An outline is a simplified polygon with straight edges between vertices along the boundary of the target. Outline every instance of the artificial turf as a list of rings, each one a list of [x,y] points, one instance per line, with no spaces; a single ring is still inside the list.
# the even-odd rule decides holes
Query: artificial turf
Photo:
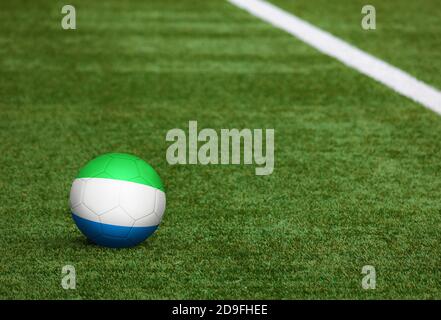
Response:
[[[441,117],[405,98],[224,1],[69,1],[77,10],[77,31],[61,30],[61,4],[50,1],[20,1],[0,2],[0,297],[4,299],[73,299],[264,298],[301,299],[349,298],[360,299],[393,298],[441,298],[441,176]],[[130,152],[148,161],[162,177],[167,195],[167,206],[162,224],[156,234],[137,248],[118,250],[107,249],[91,245],[77,229],[70,216],[68,198],[70,186],[79,169],[91,158],[106,152]],[[275,3],[295,13],[298,5],[300,16],[405,69],[440,88],[440,35],[428,21],[436,21],[437,1],[419,1],[419,10],[409,9],[413,2],[401,0],[393,10],[377,1],[395,21],[407,16],[414,17],[419,29],[389,29],[393,23],[377,21],[379,29],[363,42],[359,22],[361,9],[350,1],[279,1]],[[254,176],[254,166],[220,165],[196,165],[170,166],[166,161],[166,132],[173,128],[187,129],[189,120],[197,120],[200,128],[274,128],[276,132],[275,171],[269,176]],[[367,264],[377,267],[376,290],[361,289],[361,268]],[[61,268],[68,263],[76,266],[77,290],[63,290]]]

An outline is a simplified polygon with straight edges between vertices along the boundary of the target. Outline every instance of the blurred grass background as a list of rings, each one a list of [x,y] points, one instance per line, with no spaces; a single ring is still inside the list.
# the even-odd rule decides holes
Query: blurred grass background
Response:
[[[4,299],[59,299],[278,298],[284,299],[343,298],[366,299],[391,298],[441,298],[440,200],[441,192],[440,168],[441,122],[439,116],[346,67],[224,1],[69,1],[77,9],[77,31],[60,29],[62,2],[21,0],[0,3],[0,260],[0,297]],[[163,222],[155,235],[134,249],[111,250],[90,245],[75,227],[68,209],[69,188],[79,168],[92,158],[104,152],[130,152],[146,160],[159,172],[166,186],[167,206]],[[376,1],[378,31],[363,31],[360,26],[362,1],[278,1],[274,3],[441,88],[441,50],[439,6],[436,1]],[[187,128],[189,120],[197,120],[199,128],[274,128],[276,132],[275,173],[265,177],[254,176],[254,166],[169,166],[165,160],[167,130],[174,128]],[[361,288],[361,268],[368,263],[377,269],[377,290],[366,291]],[[61,288],[61,267],[73,263],[77,272],[77,289],[68,291]]]

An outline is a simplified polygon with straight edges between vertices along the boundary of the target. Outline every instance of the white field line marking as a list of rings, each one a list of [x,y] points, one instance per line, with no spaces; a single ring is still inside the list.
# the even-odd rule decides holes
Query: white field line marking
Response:
[[[227,0],[231,3],[247,11],[253,15],[285,31],[294,36],[325,54],[335,58],[344,64],[374,79],[401,94],[417,102],[441,115],[441,92],[435,88],[413,77],[409,74],[359,49],[327,32],[322,30],[303,20],[273,5],[261,0]]]

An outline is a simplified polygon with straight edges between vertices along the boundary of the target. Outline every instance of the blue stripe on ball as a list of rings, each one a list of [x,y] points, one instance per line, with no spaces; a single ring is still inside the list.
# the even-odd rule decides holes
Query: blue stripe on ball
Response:
[[[117,226],[115,225],[105,224],[96,222],[82,218],[74,214],[72,214],[73,219],[80,230],[86,237],[97,244],[102,246],[115,248],[130,247],[137,245],[154,233],[158,226],[138,227]]]

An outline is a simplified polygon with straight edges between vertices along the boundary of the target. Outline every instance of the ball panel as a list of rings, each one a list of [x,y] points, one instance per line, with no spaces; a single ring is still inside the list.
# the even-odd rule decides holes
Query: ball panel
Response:
[[[163,186],[162,181],[159,176],[153,168],[146,162],[140,159],[136,161],[136,163],[139,171],[140,177],[147,181],[152,187],[165,191]]]
[[[94,159],[89,162],[80,170],[78,175],[77,178],[86,178],[95,177],[97,176],[101,173],[105,171],[107,165],[110,161],[112,159],[110,155],[111,154],[104,154]]]
[[[83,218],[75,214],[72,214],[72,217],[77,226],[82,233],[88,238],[93,241],[93,239],[94,239],[102,235],[101,223],[96,222],[86,219]]]
[[[99,217],[98,215],[97,215],[88,208],[82,203],[80,203],[80,204],[76,206],[71,208],[71,212],[76,215],[82,218],[87,219],[91,221],[100,222]]]
[[[102,173],[98,174],[94,177],[92,178],[98,178],[109,179],[113,179],[115,180],[109,173],[105,172],[100,172]]]
[[[145,227],[154,226],[159,224],[161,220],[156,214],[151,214],[149,215],[144,217],[136,220],[134,224],[134,227]]]
[[[116,207],[110,211],[103,214],[99,217],[100,221],[105,224],[114,225],[119,226],[132,227],[135,221],[135,220],[126,213],[122,208],[118,207]]]
[[[159,221],[161,221],[165,210],[166,202],[166,197],[164,192],[160,190],[156,190],[155,212],[155,214],[159,217]]]
[[[139,175],[138,172],[137,167],[134,161],[130,159],[112,158],[105,170],[107,174],[116,179],[131,181],[131,179],[135,178]]]
[[[132,227],[107,224],[105,223],[101,223],[102,234],[100,235],[107,237],[123,239],[127,238],[128,235],[132,228]]]
[[[142,242],[153,234],[156,230],[158,226],[151,226],[147,227],[133,227],[128,236],[128,240],[135,245],[136,245]]]
[[[110,153],[111,157],[117,159],[131,160],[133,161],[140,160],[140,158],[134,155],[126,153]]]
[[[120,184],[121,184],[120,180],[107,179],[97,178],[88,179],[85,183],[85,188],[83,196],[83,203],[92,211],[96,214],[99,215],[103,214],[109,211],[118,206],[119,202]]]
[[[136,183],[137,183],[149,186],[151,186],[151,183],[143,178],[138,176],[138,177],[135,178],[130,181]]]
[[[70,193],[70,207],[72,208],[81,204],[82,200],[82,196],[84,188],[84,181],[81,179],[75,179],[72,185]]]
[[[126,248],[135,246],[136,244],[132,243],[128,238],[117,238],[106,236],[103,235],[93,240],[92,241],[98,245],[110,248]]]
[[[135,219],[139,219],[153,213],[154,209],[156,192],[157,189],[148,186],[130,182],[121,182],[120,205],[131,217]]]

